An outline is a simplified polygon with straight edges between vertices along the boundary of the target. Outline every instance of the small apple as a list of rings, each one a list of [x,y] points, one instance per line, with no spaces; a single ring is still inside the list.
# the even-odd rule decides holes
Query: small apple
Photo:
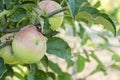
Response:
[[[4,61],[4,63],[9,64],[19,64],[21,62],[13,55],[11,46],[10,45],[5,47],[1,49],[0,50],[0,57],[2,57]]]
[[[22,62],[30,64],[30,63],[34,63],[40,61],[40,60],[44,55],[46,52],[46,41],[47,41],[46,37],[45,37],[38,31],[34,25],[30,24],[31,25],[26,26],[23,28],[17,33],[16,34],[13,40],[12,45],[13,51],[15,56],[21,60]]]
[[[52,12],[61,8],[62,8],[57,2],[50,0],[43,0],[45,1],[41,1],[39,4],[39,8],[40,8],[38,11],[39,14],[42,15],[48,14]],[[49,22],[51,26],[51,29],[54,30],[58,29],[61,25],[63,21],[64,16],[63,18],[64,14],[65,13],[61,12],[57,14],[53,16],[52,15],[49,19]]]

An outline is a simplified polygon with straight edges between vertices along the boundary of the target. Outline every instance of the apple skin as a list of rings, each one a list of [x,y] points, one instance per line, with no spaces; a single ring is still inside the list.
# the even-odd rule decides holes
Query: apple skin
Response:
[[[47,38],[45,37],[39,32],[38,31],[35,26],[31,24],[31,25],[26,26],[19,31],[15,36],[13,40],[12,45],[13,51],[15,56],[20,59],[23,63],[25,63],[29,64],[38,62],[43,57],[46,52],[46,44]]]
[[[8,45],[0,49],[0,57],[2,57],[4,61],[5,64],[17,64],[21,63],[13,54],[13,52],[11,46],[12,45]],[[8,41],[12,40],[14,36],[14,33],[8,33],[10,34],[6,34],[1,37],[0,40],[2,43],[6,43]]]
[[[5,47],[1,49],[0,50],[0,57],[2,57],[4,61],[5,64],[20,64],[21,62],[13,55],[11,46],[10,45]]]
[[[42,1],[39,3],[39,7],[40,9],[38,11],[40,15],[43,15],[48,14],[52,12],[61,8],[62,8],[57,2],[49,0],[44,0],[46,1]],[[64,15],[64,13],[62,12],[59,13],[49,18],[49,22],[51,26],[51,29],[54,30],[58,29],[61,25],[63,21]]]
[[[119,23],[120,23],[120,9],[119,9],[116,14],[116,17]]]

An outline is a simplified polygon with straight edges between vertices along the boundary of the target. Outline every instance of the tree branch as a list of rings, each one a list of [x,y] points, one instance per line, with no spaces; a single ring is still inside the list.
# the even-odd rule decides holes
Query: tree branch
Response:
[[[45,15],[45,17],[50,17],[56,14],[64,11],[68,9],[68,7],[64,7],[62,8],[52,12]],[[19,28],[15,28],[11,29],[7,29],[0,31],[0,33],[6,33],[17,32],[21,29]]]
[[[7,29],[0,31],[0,33],[6,33],[17,32],[21,29],[19,28],[15,28],[11,29]]]
[[[45,17],[50,17],[58,13],[62,12],[69,9],[67,8],[69,7],[64,7],[62,8],[52,12],[45,15]]]

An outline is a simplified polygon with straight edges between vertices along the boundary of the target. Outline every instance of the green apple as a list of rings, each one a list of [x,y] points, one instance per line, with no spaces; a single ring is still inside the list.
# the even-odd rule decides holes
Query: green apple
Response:
[[[31,24],[31,25],[26,26],[23,28],[17,33],[16,34],[12,42],[12,46],[13,50],[15,56],[21,60],[23,62],[28,64],[33,63],[35,63],[41,60],[41,59],[44,55],[46,52],[46,44],[47,38],[42,35],[36,28],[35,26]]]
[[[120,9],[119,9],[116,14],[116,17],[119,23],[120,23]]]
[[[1,49],[0,50],[0,57],[4,58],[3,59],[6,64],[17,64],[21,62],[13,55],[11,46],[10,45],[5,47]]]
[[[62,8],[57,2],[49,0],[43,0],[45,1],[41,1],[39,4],[39,8],[40,8],[38,11],[40,15],[43,15],[48,14],[61,8]],[[58,29],[61,25],[63,21],[64,15],[64,13],[62,12],[59,13],[49,18],[49,22],[51,26],[51,29],[54,30]]]
[[[12,52],[13,52],[11,46],[12,45],[7,45],[9,46],[4,47],[1,49],[0,50],[0,57],[2,57],[3,58],[5,63],[8,64],[17,64],[21,62],[14,56]],[[6,34],[1,37],[0,40],[2,43],[6,43],[6,41],[12,40],[14,35],[14,33],[8,33],[10,34]]]

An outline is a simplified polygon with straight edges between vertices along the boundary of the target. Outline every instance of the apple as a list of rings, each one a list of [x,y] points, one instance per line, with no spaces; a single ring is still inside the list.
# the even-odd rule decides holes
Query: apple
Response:
[[[116,17],[119,23],[120,23],[120,9],[118,9],[118,11],[116,13]]]
[[[5,63],[8,64],[17,64],[21,62],[13,55],[13,54],[12,50],[11,45],[7,45],[9,46],[4,47],[1,49],[0,50],[0,57],[2,57]],[[6,34],[0,38],[0,40],[3,44],[4,43],[9,40],[13,40],[12,39],[14,35],[14,33],[9,33],[11,34]]]
[[[28,64],[33,63],[35,63],[41,60],[41,59],[44,55],[46,52],[46,44],[47,38],[40,33],[34,25],[30,24],[31,25],[28,25],[23,28],[17,33],[16,34],[12,42],[12,48],[15,56],[21,60],[23,62]]]
[[[48,14],[61,8],[62,8],[57,2],[50,0],[43,0],[45,1],[41,1],[39,4],[39,8],[41,9],[37,10],[40,15],[43,15]],[[63,12],[59,12],[61,13],[55,14],[55,15],[50,17],[49,20],[50,26],[51,24],[51,29],[54,30],[58,29],[61,25],[63,21],[64,15],[63,17],[64,13]]]
[[[11,46],[10,45],[5,47],[1,49],[0,50],[0,57],[2,57],[4,61],[4,63],[9,64],[17,64],[22,63],[13,55]]]

